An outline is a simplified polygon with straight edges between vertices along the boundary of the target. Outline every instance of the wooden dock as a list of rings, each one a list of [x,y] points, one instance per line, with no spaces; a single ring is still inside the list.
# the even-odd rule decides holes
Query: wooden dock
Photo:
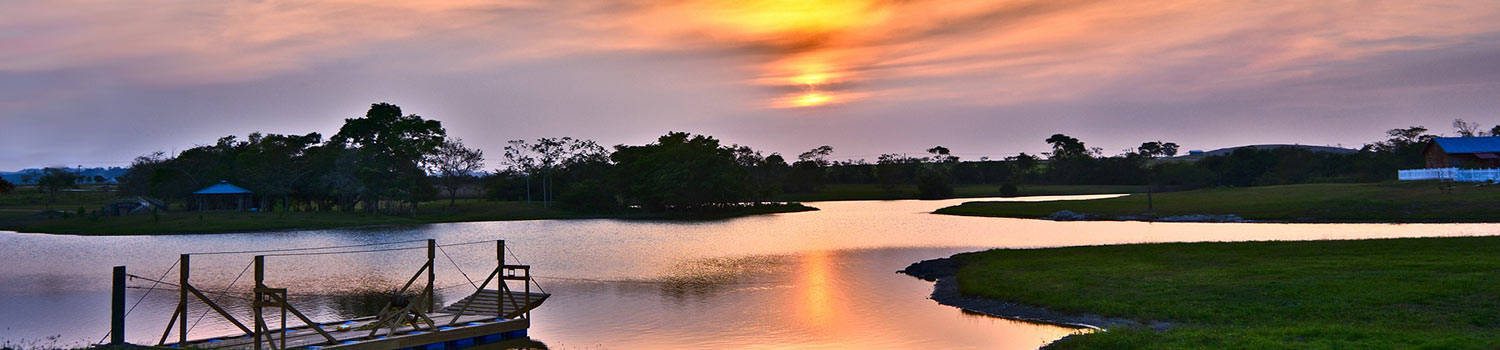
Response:
[[[530,323],[528,318],[517,317],[540,305],[550,295],[543,293],[510,293],[502,297],[499,290],[483,290],[446,307],[441,311],[430,314],[431,318],[440,322],[435,328],[422,324],[401,326],[394,329],[382,328],[372,336],[370,330],[377,321],[374,316],[345,321],[316,325],[322,332],[307,326],[271,330],[265,334],[274,349],[292,349],[296,348],[353,350],[416,349],[453,349],[504,342],[526,338]],[[249,350],[255,349],[255,337],[247,335],[194,340],[186,343],[187,347],[204,349]],[[532,303],[516,308],[505,306],[511,298],[518,301],[530,299]],[[467,310],[459,311],[464,303],[471,299],[475,300]],[[504,314],[514,318],[498,318],[496,314]],[[330,340],[320,333],[329,334],[335,340]],[[444,322],[456,317],[456,321]]]
[[[449,350],[489,344],[528,344],[527,331],[530,325],[530,311],[540,306],[550,295],[537,286],[538,292],[533,292],[530,265],[509,265],[505,263],[505,242],[496,240],[496,264],[482,283],[474,284],[475,292],[458,301],[439,308],[434,301],[436,253],[442,247],[433,240],[426,240],[427,259],[376,315],[332,322],[315,322],[302,313],[289,301],[288,289],[265,286],[265,258],[278,256],[367,253],[421,248],[370,248],[370,246],[409,243],[413,241],[337,247],[289,248],[244,252],[212,252],[199,254],[228,254],[273,253],[253,256],[254,280],[251,317],[244,323],[191,284],[189,274],[190,254],[180,255],[179,304],[157,344],[162,346],[233,350],[331,349],[350,350],[378,349]],[[187,320],[189,299],[194,297],[244,333],[238,335],[189,340]],[[123,267],[117,267],[113,333],[123,333]],[[267,324],[267,312],[280,312],[280,327],[274,328]],[[425,275],[426,283],[414,297],[406,293]],[[289,315],[301,321],[302,326],[288,327]],[[177,342],[166,342],[175,329]],[[518,282],[522,285],[514,289],[510,282]],[[494,289],[486,289],[494,281]],[[117,336],[115,343],[124,342]]]

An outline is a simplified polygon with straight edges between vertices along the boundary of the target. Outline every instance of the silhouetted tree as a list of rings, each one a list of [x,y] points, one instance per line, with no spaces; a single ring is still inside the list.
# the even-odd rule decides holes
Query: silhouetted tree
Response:
[[[394,196],[400,197],[415,206],[416,201],[425,191],[421,187],[426,177],[419,163],[435,151],[442,143],[446,134],[439,121],[426,120],[416,114],[404,115],[399,106],[386,103],[372,104],[365,117],[348,119],[331,141],[353,149],[358,159],[354,176],[359,179],[366,191],[364,195],[368,210],[378,210],[380,198]]]
[[[0,177],[0,194],[7,194],[11,192],[15,189],[16,185]]]
[[[538,167],[535,155],[530,145],[524,140],[510,140],[505,148],[504,157],[504,162],[508,168],[509,172],[523,177],[525,182],[524,187],[525,199],[529,204],[532,200],[531,191],[531,176]],[[496,171],[497,174],[506,173],[503,171]]]
[[[1453,121],[1452,125],[1459,136],[1466,137],[1486,136],[1480,128],[1479,122],[1467,122],[1463,119],[1460,118]]]
[[[610,157],[616,164],[615,176],[620,182],[622,195],[626,201],[650,210],[678,209],[679,210],[736,203],[742,201],[745,195],[745,169],[736,165],[735,150],[720,145],[719,141],[711,137],[680,132],[673,132],[659,138],[656,143],[639,146],[619,145]]]
[[[1090,157],[1090,152],[1083,142],[1076,138],[1070,137],[1063,134],[1055,134],[1044,141],[1052,145],[1053,150],[1049,157],[1053,159],[1086,158]]]
[[[1177,144],[1170,142],[1153,141],[1144,143],[1137,149],[1139,155],[1147,157],[1158,157],[1162,156],[1169,157],[1175,156],[1179,147]]]
[[[450,201],[450,207],[455,205],[457,193],[464,185],[471,183],[474,178],[474,173],[484,169],[484,158],[482,150],[466,148],[461,139],[455,137],[444,141],[437,151],[429,155],[426,163],[434,175],[438,176],[438,182],[448,193]]]

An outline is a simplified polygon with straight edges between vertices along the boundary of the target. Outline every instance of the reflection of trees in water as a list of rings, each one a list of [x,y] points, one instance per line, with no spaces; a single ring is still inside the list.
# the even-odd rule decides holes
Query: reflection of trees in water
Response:
[[[352,318],[375,315],[379,313],[381,309],[398,296],[396,286],[380,289],[364,289],[324,296],[320,298],[328,299],[328,303],[340,318]],[[422,291],[420,287],[415,286],[410,290],[399,295],[415,302]],[[436,304],[440,308],[448,302],[440,293],[435,293]]]
[[[661,295],[674,301],[692,300],[742,288],[765,288],[784,282],[765,280],[765,277],[781,275],[776,272],[787,267],[788,256],[764,256],[727,257],[699,259],[678,263],[667,269],[667,276],[651,279],[607,280],[581,279],[576,280],[615,284],[619,290],[630,290],[653,289]]]

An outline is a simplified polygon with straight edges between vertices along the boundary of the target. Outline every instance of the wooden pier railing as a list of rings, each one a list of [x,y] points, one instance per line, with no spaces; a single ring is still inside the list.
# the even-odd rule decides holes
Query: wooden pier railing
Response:
[[[358,250],[333,250],[343,248],[414,242],[407,241],[336,247],[276,249],[259,251],[195,253],[200,254],[242,254],[261,253],[252,257],[253,279],[250,326],[246,325],[195,286],[191,280],[191,254],[179,255],[178,303],[157,345],[165,345],[256,349],[286,349],[291,346],[350,344],[350,336],[332,334],[320,327],[327,324],[314,321],[289,302],[288,289],[265,285],[267,256],[278,256],[361,253],[422,248],[374,248]],[[404,332],[419,331],[441,332],[434,318],[451,316],[444,325],[446,330],[460,323],[473,324],[475,314],[490,317],[497,321],[508,319],[529,319],[531,310],[540,305],[550,294],[532,292],[531,266],[506,264],[505,240],[496,240],[496,264],[481,284],[475,285],[476,293],[439,310],[434,293],[436,252],[442,247],[430,238],[426,242],[427,259],[375,316],[357,319],[367,321],[360,329],[369,328],[369,332],[358,338],[366,340],[395,338],[399,330]],[[250,337],[247,342],[227,342],[218,347],[189,341],[188,304],[193,299],[197,300]],[[295,317],[315,332],[320,340],[305,338],[310,335],[304,331],[293,344],[288,342],[287,316]],[[122,342],[123,324],[122,301],[116,301],[112,330],[116,334],[115,341]],[[413,299],[402,298],[425,274],[426,280],[421,292]],[[266,311],[280,312],[280,327],[272,328],[266,322]],[[177,331],[176,344],[166,342],[175,327]],[[520,282],[522,286],[519,292],[512,289],[510,282]],[[496,289],[485,290],[494,280]],[[462,245],[483,242],[471,242],[450,245]],[[121,266],[116,274],[125,274]],[[453,266],[462,272],[455,261]],[[114,297],[124,300],[122,295]]]

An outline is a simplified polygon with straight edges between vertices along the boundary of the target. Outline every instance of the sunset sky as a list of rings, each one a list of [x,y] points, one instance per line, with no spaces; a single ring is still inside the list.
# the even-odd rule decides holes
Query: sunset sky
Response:
[[[123,1],[0,1],[0,170],[59,165],[122,166],[141,153],[187,149],[228,134],[334,132],[345,118],[360,116],[372,102],[394,102],[409,112],[442,121],[450,133],[497,156],[507,139],[567,136],[594,139],[603,144],[643,144],[668,131],[692,131],[768,151],[794,155],[824,143],[835,147],[833,158],[873,158],[880,153],[919,153],[934,145],[947,146],[966,159],[1044,151],[1047,135],[1064,132],[1112,154],[1150,140],[1174,141],[1192,150],[1260,143],[1296,143],[1352,147],[1382,138],[1383,130],[1417,124],[1448,133],[1455,117],[1490,125],[1500,123],[1500,9],[1498,1],[1178,1],[1138,0],[895,1],[689,0],[661,1]]]

